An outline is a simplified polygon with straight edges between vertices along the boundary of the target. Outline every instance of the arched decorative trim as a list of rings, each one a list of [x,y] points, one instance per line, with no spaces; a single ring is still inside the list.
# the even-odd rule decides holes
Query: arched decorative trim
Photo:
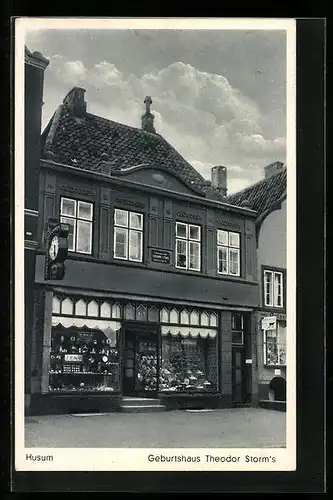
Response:
[[[111,307],[109,302],[104,301],[101,305],[100,312],[101,317],[110,318],[111,318]]]
[[[64,314],[68,314],[72,315],[73,313],[73,301],[69,298],[68,297],[64,299],[61,304],[61,313]]]
[[[112,318],[115,319],[120,319],[121,317],[121,307],[118,303],[114,303],[112,306]]]
[[[189,324],[189,312],[185,309],[184,308],[181,312],[180,321],[181,324]]]
[[[190,314],[190,324],[193,325],[199,325],[199,315],[197,311],[196,310],[192,310]]]
[[[170,335],[175,337],[179,335],[184,338],[192,337],[193,338],[197,338],[198,336],[202,338],[216,338],[217,333],[215,329],[204,328],[197,328],[181,326],[176,326],[162,325],[161,332],[163,336]]]
[[[79,328],[86,327],[92,329],[98,329],[104,332],[109,332],[110,330],[114,331],[118,331],[121,327],[121,323],[119,322],[107,320],[70,317],[72,318],[58,316],[54,315],[56,316],[52,316],[52,326],[56,326],[61,325],[66,328],[75,327]]]
[[[61,306],[61,304],[59,298],[57,296],[53,296],[52,303],[52,312],[56,314],[60,314]]]
[[[152,306],[148,308],[148,321],[153,322],[158,322],[158,309],[154,306]]]
[[[77,315],[82,316],[86,316],[87,312],[87,307],[86,303],[82,298],[75,303],[75,310],[74,314]]]
[[[139,321],[146,321],[147,319],[147,307],[140,304],[136,308],[136,319]]]
[[[88,310],[87,315],[91,317],[98,317],[99,315],[99,309],[98,304],[97,302],[93,300],[88,303]]]
[[[178,310],[174,309],[173,308],[170,312],[170,323],[174,323],[178,324],[179,322],[179,314]]]
[[[213,327],[217,327],[217,315],[215,313],[211,313],[210,316],[210,326]]]
[[[206,312],[202,312],[201,315],[200,322],[202,326],[209,326],[209,318],[207,313]]]
[[[134,320],[135,318],[135,309],[133,305],[129,303],[129,304],[126,305],[124,309],[124,318],[128,320]]]
[[[164,308],[160,311],[160,319],[162,323],[169,323],[169,313],[168,309]]]

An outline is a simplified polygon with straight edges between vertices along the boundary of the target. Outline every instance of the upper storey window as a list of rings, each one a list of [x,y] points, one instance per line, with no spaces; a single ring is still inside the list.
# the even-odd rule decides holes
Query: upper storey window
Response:
[[[279,271],[268,270],[264,270],[264,302],[265,306],[278,307],[283,308],[284,304],[283,273]]]
[[[240,276],[240,234],[235,232],[231,232],[223,230],[217,230],[217,269],[219,274],[231,275],[236,276]]]
[[[142,262],[143,254],[143,214],[117,209],[115,209],[114,216],[114,258],[118,259],[127,260],[138,262]]]
[[[175,249],[176,261],[176,267],[178,268],[196,271],[201,271],[201,227],[196,225],[189,224],[181,222],[176,222],[176,245]]]
[[[92,242],[93,208],[92,202],[90,203],[62,197],[60,205],[60,220],[61,222],[69,225],[68,246],[68,250],[70,251],[87,254],[92,254]]]

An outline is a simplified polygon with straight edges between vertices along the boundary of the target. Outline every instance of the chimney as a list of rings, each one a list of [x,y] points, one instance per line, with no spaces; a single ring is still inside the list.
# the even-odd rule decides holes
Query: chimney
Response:
[[[226,167],[222,166],[214,166],[211,170],[211,175],[212,185],[222,196],[226,196],[227,194],[227,171]]]
[[[150,107],[152,103],[152,100],[150,96],[147,96],[144,101],[144,102],[146,106],[146,111],[144,115],[143,114],[141,118],[142,124],[142,130],[153,133],[156,133],[154,126],[154,116],[150,111]]]
[[[265,178],[267,179],[273,176],[282,171],[286,168],[284,164],[281,162],[278,161],[271,164],[270,164],[264,168],[265,174]]]
[[[84,99],[84,95],[86,91],[85,89],[78,87],[73,87],[68,93],[63,100],[63,104],[67,106],[68,109],[72,112],[73,116],[80,118],[84,116],[86,112],[86,107],[87,105]]]

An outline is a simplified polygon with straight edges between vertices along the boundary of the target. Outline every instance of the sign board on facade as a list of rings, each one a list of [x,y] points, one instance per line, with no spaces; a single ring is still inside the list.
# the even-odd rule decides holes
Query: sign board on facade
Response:
[[[151,254],[151,258],[152,262],[156,262],[166,264],[170,264],[170,252],[163,250],[152,249]]]
[[[281,369],[275,369],[274,371],[274,375],[279,375],[277,376],[281,375]]]
[[[262,329],[267,331],[268,330],[276,330],[276,323],[277,319],[276,316],[270,316],[262,318]]]
[[[245,363],[248,364],[252,364],[252,359],[246,359]]]

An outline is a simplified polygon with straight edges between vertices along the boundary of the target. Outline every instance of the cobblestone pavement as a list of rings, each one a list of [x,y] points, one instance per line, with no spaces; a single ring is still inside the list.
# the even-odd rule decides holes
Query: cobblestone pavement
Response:
[[[234,447],[284,447],[286,438],[286,413],[273,410],[268,410],[256,408],[235,408],[201,412],[179,411],[172,411],[156,413],[113,413],[97,415],[60,415],[27,417],[25,427],[25,447],[64,447],[71,448],[78,447],[135,448],[150,447],[159,448],[182,447],[215,447],[219,448]]]

